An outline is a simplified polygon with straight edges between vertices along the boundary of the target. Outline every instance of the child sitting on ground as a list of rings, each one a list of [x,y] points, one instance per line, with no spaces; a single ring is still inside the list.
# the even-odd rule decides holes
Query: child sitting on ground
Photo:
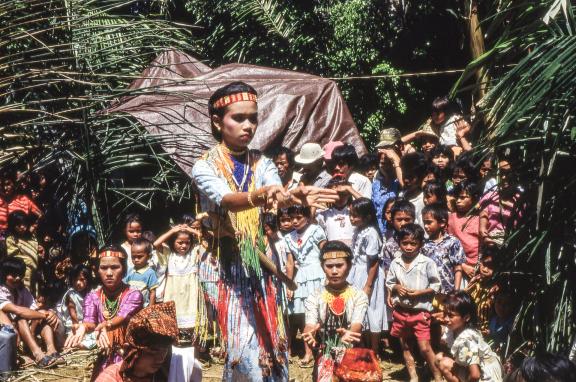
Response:
[[[88,292],[90,292],[93,281],[92,272],[87,266],[79,264],[72,267],[69,272],[68,281],[70,287],[66,292],[57,308],[58,315],[64,327],[66,337],[75,333],[79,325],[84,320],[84,300]],[[95,333],[89,333],[84,338],[80,345],[81,349],[92,349],[96,347],[96,338]]]
[[[132,270],[129,271],[124,279],[124,282],[133,288],[139,290],[143,296],[144,306],[153,305],[156,303],[156,290],[159,285],[156,273],[149,265],[149,261],[151,257],[153,248],[151,243],[148,240],[140,238],[136,238],[132,241],[131,248],[131,255],[133,266]]]
[[[23,260],[26,266],[26,271],[23,280],[24,286],[29,289],[32,294],[36,295],[38,282],[37,271],[39,263],[39,244],[30,231],[30,217],[25,213],[19,210],[11,213],[8,217],[8,236],[6,240],[6,248],[8,257],[12,256]]]
[[[55,341],[55,332],[60,324],[58,317],[53,311],[38,310],[36,302],[29,290],[22,283],[26,270],[26,265],[22,259],[10,257],[3,260],[0,264],[0,323],[13,326],[23,342],[33,356],[37,366],[41,368],[47,368],[65,362],[57,351]],[[46,347],[46,352],[42,351],[36,337],[39,333]]]
[[[498,357],[484,340],[480,332],[476,329],[477,319],[475,303],[465,291],[454,291],[448,297],[445,304],[446,321],[449,331],[447,337],[447,344],[450,349],[451,357],[447,357],[440,353],[436,357],[439,368],[444,378],[449,382],[481,381],[486,382],[502,382],[502,367]]]
[[[415,336],[420,351],[427,363],[436,382],[441,382],[441,376],[435,365],[435,356],[430,344],[430,324],[433,296],[440,288],[441,283],[436,263],[421,253],[424,237],[424,230],[418,225],[412,223],[404,226],[397,235],[402,255],[392,261],[386,279],[386,287],[392,296],[393,312],[393,322],[390,335],[399,338],[402,347],[405,364],[412,382],[418,381],[415,362],[412,353],[409,339]]]
[[[293,279],[298,287],[294,292],[288,291],[288,297],[290,301],[293,325],[291,325],[294,333],[298,330],[302,331],[304,328],[304,302],[309,295],[316,290],[322,287],[324,280],[324,272],[321,267],[319,255],[322,247],[326,241],[326,236],[323,230],[317,225],[311,223],[311,214],[310,207],[296,206],[292,206],[287,210],[292,220],[294,230],[284,238],[291,255],[294,259],[295,269],[287,268],[287,276]],[[310,366],[313,361],[313,356],[310,348],[305,342],[305,355],[300,363],[302,367]]]

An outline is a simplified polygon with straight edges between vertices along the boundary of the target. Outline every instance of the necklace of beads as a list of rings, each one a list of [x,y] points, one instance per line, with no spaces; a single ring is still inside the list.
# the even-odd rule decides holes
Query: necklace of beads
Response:
[[[228,161],[224,159],[223,161],[225,165],[227,170],[231,175],[231,177],[234,182],[236,186],[238,191],[243,192],[245,184],[247,180],[250,167],[250,155],[246,155],[246,163],[242,164],[244,165],[243,173],[240,183],[236,178],[233,170],[230,166]],[[221,156],[228,156],[231,161],[233,161],[232,156],[234,153],[227,148],[220,145],[219,150]],[[243,155],[248,151],[246,151],[241,154]]]
[[[349,298],[353,295],[353,289],[348,286],[344,289],[339,291],[326,287],[322,292],[321,297],[335,316],[340,316],[345,313],[346,303]]]
[[[110,300],[102,290],[101,296],[101,300],[103,308],[103,315],[105,320],[109,320],[115,317],[119,310],[120,306],[120,302],[123,295],[124,291],[118,294],[116,298]]]

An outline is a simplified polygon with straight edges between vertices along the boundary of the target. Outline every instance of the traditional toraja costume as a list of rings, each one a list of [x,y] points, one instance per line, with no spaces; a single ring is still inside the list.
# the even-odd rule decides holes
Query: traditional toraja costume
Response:
[[[220,262],[220,279],[218,285],[218,300],[217,307],[218,321],[227,353],[223,380],[245,381],[288,381],[287,358],[287,344],[282,313],[278,306],[276,281],[260,265],[258,251],[266,253],[266,245],[260,223],[259,209],[253,208],[234,213],[219,207],[225,195],[236,192],[250,192],[268,185],[282,185],[276,167],[270,159],[263,157],[258,151],[248,151],[234,155],[222,145],[213,148],[197,161],[192,171],[192,176],[201,194],[201,210],[208,212],[215,236],[217,252]]]
[[[84,322],[97,325],[110,320],[117,316],[125,318],[130,318],[142,308],[143,304],[143,297],[139,291],[131,288],[122,282],[120,293],[112,300],[108,298],[101,287],[89,293],[84,300]],[[112,350],[106,358],[101,360],[100,367],[95,367],[95,375],[108,366],[122,359],[121,352],[121,348],[125,340],[125,333],[128,320],[124,320],[124,324],[112,330],[107,330],[107,334],[111,345]],[[126,255],[120,252],[106,251],[99,254],[100,258],[107,257],[118,257],[122,258]]]
[[[320,324],[320,329],[316,339],[320,345],[320,350],[317,355],[314,373],[317,381],[324,382],[332,381],[336,359],[340,358],[347,346],[341,342],[341,337],[336,329],[342,328],[349,329],[353,323],[363,325],[368,307],[368,298],[364,292],[351,285],[347,284],[344,288],[337,290],[332,289],[327,286],[322,287],[313,292],[305,301],[306,325],[316,326]],[[350,255],[345,252],[327,252],[323,258],[344,258]]]

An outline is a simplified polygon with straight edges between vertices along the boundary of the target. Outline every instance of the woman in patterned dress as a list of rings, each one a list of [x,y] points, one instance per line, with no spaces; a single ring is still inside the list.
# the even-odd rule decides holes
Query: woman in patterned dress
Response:
[[[235,82],[217,90],[211,97],[208,104],[213,136],[220,142],[195,163],[192,172],[192,177],[200,193],[201,209],[209,214],[211,227],[214,232],[216,244],[215,251],[218,255],[221,264],[217,313],[227,356],[222,380],[247,381],[288,381],[285,329],[281,312],[278,308],[276,295],[277,285],[269,273],[260,267],[259,256],[267,250],[260,220],[259,208],[276,204],[280,208],[295,204],[317,205],[335,201],[335,192],[312,187],[300,186],[288,192],[284,190],[275,165],[257,151],[247,149],[254,135],[258,123],[257,93],[251,86],[240,82]]]

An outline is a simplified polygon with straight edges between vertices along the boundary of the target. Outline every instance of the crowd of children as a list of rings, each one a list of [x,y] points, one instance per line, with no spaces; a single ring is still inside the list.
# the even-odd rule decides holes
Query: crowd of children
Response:
[[[290,347],[296,350],[299,337],[304,339],[301,367],[313,366],[318,358],[316,344],[329,337],[320,325],[330,321],[318,312],[324,287],[331,304],[338,294],[331,294],[330,286],[343,288],[363,310],[349,309],[344,344],[360,343],[381,358],[397,341],[411,381],[418,381],[417,359],[424,359],[434,381],[502,381],[503,375],[500,357],[504,350],[516,311],[507,283],[494,279],[493,263],[510,230],[522,214],[522,190],[514,176],[510,152],[487,157],[470,157],[469,126],[463,117],[451,111],[450,102],[443,96],[433,102],[431,119],[419,130],[404,137],[394,128],[383,129],[376,151],[359,158],[353,145],[333,141],[323,148],[315,143],[306,143],[297,155],[285,147],[275,151],[272,156],[286,191],[300,184],[329,188],[338,192],[338,201],[323,208],[297,206],[271,209],[263,220],[269,254],[280,270],[298,286],[294,291],[284,287],[279,303],[281,313],[289,318]],[[125,241],[96,252],[94,230],[84,221],[82,229],[55,226],[49,207],[50,191],[45,173],[32,180],[29,175],[5,172],[0,183],[0,238],[2,247],[0,275],[0,324],[13,327],[27,354],[42,368],[63,363],[61,352],[73,348],[111,348],[102,368],[122,356],[113,346],[132,315],[145,306],[174,300],[181,343],[204,344],[208,334],[217,337],[218,287],[221,259],[213,250],[214,240],[205,215],[189,216],[156,237],[138,215],[127,215],[122,228]],[[342,281],[342,270],[328,269],[325,261],[344,258],[349,265]],[[81,234],[90,249],[78,256],[73,243]],[[76,203],[74,215],[82,214],[82,203]],[[117,332],[118,337],[102,337],[102,332]],[[331,336],[341,332],[331,327]],[[334,317],[347,313],[333,311]],[[333,268],[339,262],[327,262]]]

